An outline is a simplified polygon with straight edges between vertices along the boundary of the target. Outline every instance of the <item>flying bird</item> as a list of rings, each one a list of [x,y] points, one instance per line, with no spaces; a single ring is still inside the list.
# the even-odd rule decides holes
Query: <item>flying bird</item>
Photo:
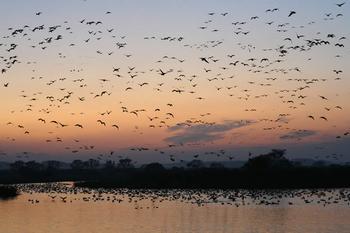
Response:
[[[289,15],[287,16],[290,17],[295,14],[297,13],[294,11],[290,11]]]
[[[344,3],[336,4],[338,7],[342,7],[345,3],[346,2],[342,2]]]
[[[98,120],[96,121],[102,125],[106,126],[106,123],[101,120]]]
[[[209,64],[208,60],[206,59],[208,58],[202,57],[201,56],[200,60],[205,62]]]
[[[119,130],[119,126],[115,124],[114,124],[111,126]]]

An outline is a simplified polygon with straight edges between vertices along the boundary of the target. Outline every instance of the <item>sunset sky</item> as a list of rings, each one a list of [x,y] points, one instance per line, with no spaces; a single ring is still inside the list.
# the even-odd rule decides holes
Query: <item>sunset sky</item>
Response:
[[[167,163],[193,159],[193,155],[199,154],[202,160],[246,160],[250,151],[255,155],[276,148],[286,148],[288,157],[349,161],[350,137],[350,119],[349,40],[350,4],[332,0],[291,1],[287,0],[215,1],[184,0],[180,1],[91,1],[48,1],[40,0],[23,1],[16,0],[3,2],[0,11],[0,100],[0,161],[13,161],[18,159],[65,160],[96,158],[100,159],[129,157],[140,162],[158,161]]]

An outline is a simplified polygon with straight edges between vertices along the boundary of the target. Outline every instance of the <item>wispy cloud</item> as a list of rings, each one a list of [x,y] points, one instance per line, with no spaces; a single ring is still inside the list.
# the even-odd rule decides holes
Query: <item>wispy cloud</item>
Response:
[[[295,131],[291,131],[285,134],[280,136],[280,139],[285,140],[293,139],[297,139],[299,140],[306,137],[312,136],[317,134],[317,131],[309,130],[293,130]]]
[[[168,130],[175,133],[175,135],[166,138],[165,141],[173,143],[186,143],[201,142],[205,142],[217,140],[224,138],[225,133],[233,129],[241,128],[255,123],[255,121],[247,120],[241,120],[233,121],[229,120],[218,124],[203,124],[189,125],[184,123],[180,123],[176,125],[169,128]]]
[[[286,116],[282,116],[280,117],[275,120],[275,122],[286,123],[286,124],[290,122],[292,119],[290,117]]]

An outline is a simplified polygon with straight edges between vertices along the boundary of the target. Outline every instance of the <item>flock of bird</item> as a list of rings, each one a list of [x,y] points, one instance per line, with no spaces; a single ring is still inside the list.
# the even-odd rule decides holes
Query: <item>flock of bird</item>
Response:
[[[329,4],[329,12],[319,14],[319,18],[301,25],[297,24],[299,15],[297,10],[283,10],[275,7],[264,10],[260,15],[254,15],[241,20],[234,20],[235,17],[228,12],[208,12],[206,20],[200,23],[192,32],[208,37],[194,39],[204,40],[195,42],[183,35],[145,35],[140,43],[147,47],[155,43],[180,51],[190,52],[193,56],[164,55],[157,60],[145,60],[149,68],[141,68],[136,60],[138,55],[128,40],[131,36],[120,35],[117,27],[109,27],[108,23],[114,11],[105,11],[99,19],[82,18],[77,23],[67,19],[60,24],[50,25],[44,22],[49,12],[33,12],[33,17],[42,18],[43,23],[38,25],[10,26],[0,41],[1,93],[15,93],[16,97],[8,112],[1,113],[9,119],[1,123],[0,155],[4,158],[12,153],[4,150],[6,144],[14,145],[24,137],[35,135],[38,128],[47,130],[47,136],[34,139],[42,142],[60,145],[68,152],[82,155],[89,152],[97,155],[98,160],[127,157],[128,153],[121,155],[116,151],[105,151],[97,145],[84,143],[84,138],[66,139],[62,129],[68,127],[70,134],[82,135],[80,132],[90,127],[104,132],[108,129],[116,133],[116,138],[123,137],[123,130],[132,128],[132,132],[149,137],[151,130],[162,130],[167,133],[177,127],[185,131],[199,126],[210,131],[219,126],[220,115],[216,116],[214,106],[211,111],[183,117],[186,110],[181,108],[180,99],[192,104],[193,108],[204,109],[214,93],[216,102],[227,98],[233,104],[224,108],[232,108],[232,119],[237,112],[244,112],[249,119],[247,125],[257,125],[254,130],[279,135],[289,132],[297,132],[295,140],[303,140],[302,129],[289,126],[294,119],[302,120],[305,126],[327,124],[326,128],[334,128],[337,122],[333,115],[346,114],[347,107],[337,103],[337,95],[323,95],[321,86],[334,85],[344,85],[345,70],[338,67],[330,67],[326,77],[305,77],[308,72],[308,65],[319,58],[310,56],[320,51],[331,51],[322,60],[335,60],[335,64],[342,61],[348,38],[344,35],[319,31],[313,32],[317,25],[335,23],[343,18],[345,3]],[[47,56],[54,56],[53,62],[77,61],[75,56],[68,51],[87,51],[90,55],[82,58],[113,62],[119,65],[111,65],[109,69],[91,77],[87,72],[90,67],[79,61],[69,67],[66,75],[54,74],[47,76],[41,75]],[[131,153],[151,150],[167,157],[174,162],[185,161],[176,155],[185,153],[184,145],[194,147],[207,145],[207,141],[175,141],[168,138],[160,147],[138,145],[128,148]],[[260,26],[267,32],[276,34],[276,44],[269,43],[270,47],[263,47],[256,41],[260,35],[254,31]],[[199,154],[193,154],[194,158],[207,155],[233,160],[235,156],[225,148],[212,150]],[[335,140],[341,140],[349,136],[349,128],[338,129]],[[15,154],[19,158],[28,158],[36,152],[26,150]],[[44,57],[41,61],[26,55],[27,50]],[[16,70],[29,70],[29,77],[20,77]],[[97,105],[109,106],[104,112],[93,111]],[[269,110],[270,102],[274,102],[279,107]],[[154,100],[151,105],[146,104],[151,94]],[[95,112],[92,117],[84,117],[90,111]],[[8,136],[7,132],[16,132],[16,136]],[[236,49],[226,50],[232,46]],[[87,37],[81,40],[82,35]],[[20,105],[14,104],[20,101]]]
[[[163,207],[162,203],[169,202],[174,202],[191,204],[199,206],[204,206],[212,204],[240,207],[245,206],[267,206],[284,205],[288,206],[297,205],[317,205],[325,207],[331,205],[350,205],[350,193],[348,189],[339,189],[283,190],[186,190],[177,189],[169,190],[162,190],[114,189],[100,189],[96,190],[85,188],[79,188],[69,185],[61,183],[48,183],[46,184],[21,184],[17,186],[30,204],[37,204],[54,202],[59,203],[86,202],[108,202],[112,204],[122,204],[126,203],[131,204],[138,210]],[[38,195],[39,194],[44,194],[44,196]]]

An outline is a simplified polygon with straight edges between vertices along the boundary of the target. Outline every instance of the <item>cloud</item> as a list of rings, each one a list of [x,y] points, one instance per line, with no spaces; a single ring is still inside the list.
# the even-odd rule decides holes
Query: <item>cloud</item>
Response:
[[[292,119],[286,116],[282,116],[278,118],[275,120],[275,122],[286,123],[286,124],[290,122],[291,120]]]
[[[168,130],[171,132],[175,132],[175,135],[166,138],[165,141],[173,143],[184,143],[203,142],[207,142],[217,140],[224,138],[225,133],[233,129],[241,128],[255,123],[254,121],[248,120],[238,120],[236,121],[225,121],[219,124],[200,124],[192,125],[185,123],[180,123],[176,125],[169,128]]]
[[[280,136],[280,139],[285,140],[293,139],[297,139],[299,140],[306,137],[312,136],[317,134],[317,132],[312,130],[294,130],[296,131],[292,131]]]

